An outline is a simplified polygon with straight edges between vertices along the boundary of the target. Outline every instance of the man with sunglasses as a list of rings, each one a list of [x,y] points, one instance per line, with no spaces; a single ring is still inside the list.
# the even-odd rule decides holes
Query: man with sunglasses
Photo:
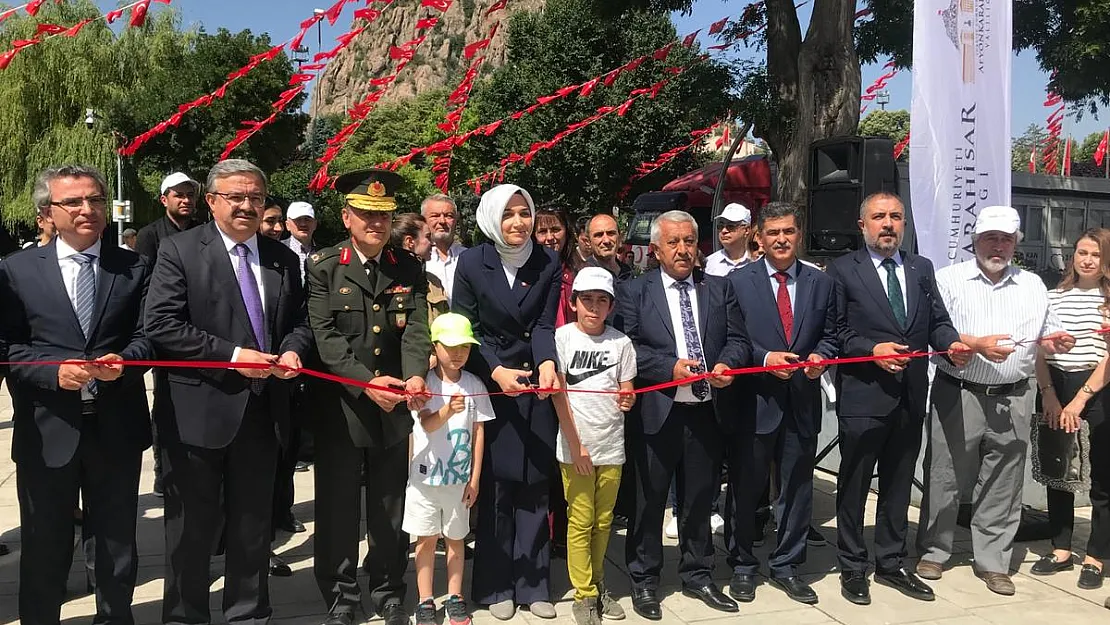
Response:
[[[57,237],[42,247],[10,256],[0,266],[0,344],[7,345],[7,359],[13,362],[7,375],[14,411],[12,455],[16,465],[22,544],[20,563],[19,619],[27,624],[58,624],[73,553],[74,509],[80,491],[84,504],[86,529],[96,538],[94,574],[98,623],[134,623],[131,607],[137,571],[136,526],[139,478],[143,451],[150,445],[151,435],[142,368],[112,363],[153,359],[153,351],[144,331],[143,304],[151,269],[147,261],[133,252],[101,241],[107,222],[108,190],[103,174],[90,166],[70,165],[47,169],[38,176],[32,195],[35,207],[56,226]],[[59,366],[34,364],[43,361],[65,362]]]
[[[729,203],[715,220],[721,249],[707,257],[704,270],[707,275],[724,276],[749,264],[754,260],[749,252],[749,243],[751,239],[751,211],[740,203]]]

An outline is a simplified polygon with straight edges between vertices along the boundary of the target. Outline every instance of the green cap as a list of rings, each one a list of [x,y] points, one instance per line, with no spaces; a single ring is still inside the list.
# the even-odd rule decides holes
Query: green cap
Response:
[[[433,322],[430,329],[432,342],[437,342],[449,347],[453,347],[465,344],[480,345],[479,341],[475,339],[470,321],[465,316],[455,313],[445,313],[438,316]]]

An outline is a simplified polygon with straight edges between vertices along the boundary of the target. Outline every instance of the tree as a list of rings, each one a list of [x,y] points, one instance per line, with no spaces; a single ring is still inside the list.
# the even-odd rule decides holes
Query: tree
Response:
[[[1043,168],[1042,161],[1044,148],[1048,133],[1046,129],[1036,124],[1030,124],[1021,136],[1013,138],[1012,143],[1011,166],[1013,171],[1028,171],[1031,155],[1035,154],[1037,172],[1041,172]]]
[[[1090,161],[1094,162],[1094,154],[1106,131],[1104,130],[1092,133],[1085,137],[1079,146],[1075,148],[1074,156],[1075,160],[1085,162]]]
[[[728,93],[731,86],[727,68],[712,62],[694,63],[696,51],[675,45],[665,61],[649,61],[635,71],[621,75],[611,87],[601,87],[587,97],[571,96],[540,108],[534,114],[506,123],[496,135],[478,145],[472,162],[483,167],[459,171],[468,176],[495,169],[500,158],[512,152],[525,153],[534,142],[548,140],[571,123],[594,114],[601,105],[620,105],[633,89],[648,86],[664,78],[663,68],[690,66],[686,73],[673,77],[654,99],[640,98],[623,117],[613,114],[566,138],[555,149],[539,152],[530,166],[510,165],[507,178],[531,191],[538,201],[555,203],[574,213],[609,211],[638,163],[655,159],[661,152],[690,142],[689,132],[726,118],[736,102]],[[482,121],[496,120],[535,103],[537,97],[551,93],[565,85],[580,83],[673,41],[677,34],[666,13],[658,11],[628,11],[607,20],[592,0],[550,0],[541,13],[516,13],[509,26],[507,62],[476,90],[471,107]],[[640,190],[655,189],[669,177],[698,165],[697,152],[688,151],[657,173],[639,181],[630,197]]]
[[[910,131],[910,112],[901,109],[888,111],[882,110],[873,111],[859,122],[858,134],[868,136],[876,136],[888,138],[897,143],[905,139]]]
[[[55,37],[20,52],[0,75],[0,190],[0,207],[4,224],[33,222],[34,210],[29,199],[36,174],[47,166],[78,161],[104,170],[115,196],[116,149],[122,138],[134,136],[173,114],[179,105],[217,88],[231,71],[245,64],[251,55],[270,48],[267,36],[220,31],[213,35],[182,30],[175,11],[156,11],[141,28],[123,28],[118,35],[101,20],[87,24],[75,38]],[[132,159],[124,159],[123,196],[134,202],[138,224],[150,220],[159,210],[155,201],[159,182],[169,171],[184,170],[200,180],[243,121],[269,116],[270,104],[286,87],[294,69],[286,57],[278,57],[233,84],[211,107],[188,112],[180,125],[150,142]],[[274,125],[260,132],[236,153],[271,171],[288,162],[303,138],[305,115],[296,112],[280,116]],[[0,49],[9,49],[13,40],[30,38],[39,23],[70,24],[100,15],[98,7],[88,0],[71,3],[45,3],[35,18],[19,15],[0,24]],[[99,120],[90,129],[84,124],[86,108],[95,108]],[[289,110],[297,111],[301,101],[294,101]]]

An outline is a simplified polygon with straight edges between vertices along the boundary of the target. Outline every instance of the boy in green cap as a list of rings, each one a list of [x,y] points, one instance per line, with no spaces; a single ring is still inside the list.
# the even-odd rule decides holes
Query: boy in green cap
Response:
[[[436,613],[433,586],[435,551],[438,538],[443,536],[447,550],[448,598],[443,604],[450,625],[470,625],[471,617],[462,596],[464,568],[464,539],[469,532],[469,509],[477,500],[484,442],[483,423],[495,417],[484,385],[478,377],[464,370],[472,345],[477,345],[470,321],[460,314],[446,313],[437,317],[429,328],[438,364],[428,374],[425,381],[427,391],[431,397],[417,416],[412,443],[413,447],[402,529],[417,538],[415,561],[419,602],[415,614],[416,625],[436,625]]]

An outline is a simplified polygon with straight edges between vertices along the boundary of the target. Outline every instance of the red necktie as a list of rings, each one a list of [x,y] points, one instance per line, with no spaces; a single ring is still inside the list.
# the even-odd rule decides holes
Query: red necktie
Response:
[[[776,272],[773,276],[778,281],[777,298],[777,306],[784,332],[784,335],[787,341],[791,340],[793,320],[793,316],[790,297],[787,287],[788,274],[784,272]]]

